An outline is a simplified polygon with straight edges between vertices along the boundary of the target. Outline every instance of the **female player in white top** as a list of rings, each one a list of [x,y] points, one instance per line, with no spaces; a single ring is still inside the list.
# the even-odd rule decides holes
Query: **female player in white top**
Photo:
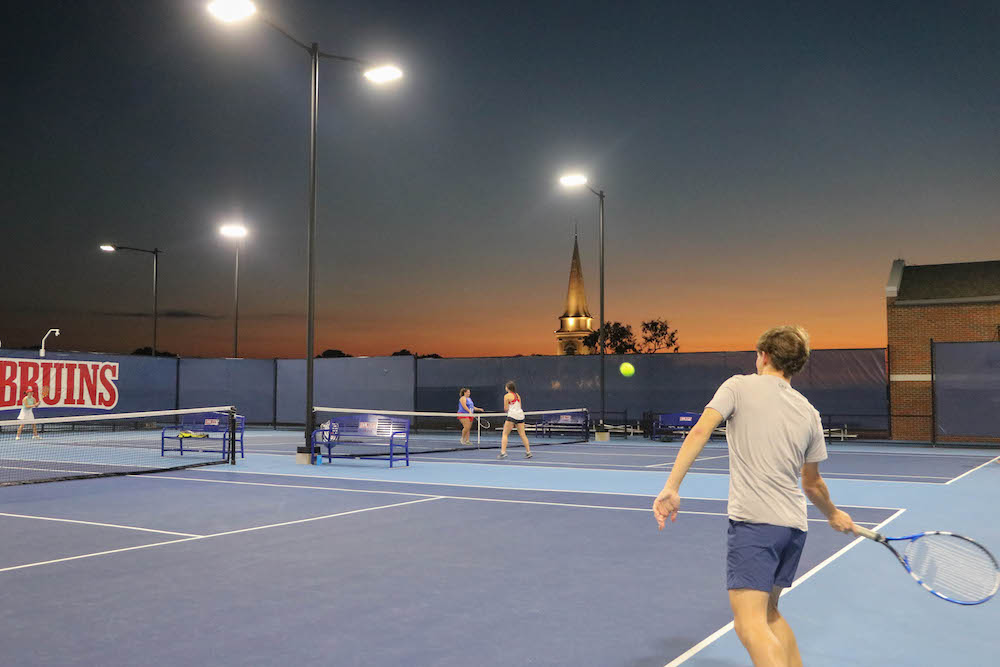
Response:
[[[35,418],[33,414],[33,408],[38,405],[38,401],[34,395],[34,388],[28,387],[22,400],[22,406],[17,419],[20,420],[32,420]],[[36,425],[32,422],[33,438],[39,438]],[[15,439],[19,439],[24,425],[23,423],[18,427]]]
[[[498,456],[499,460],[507,458],[506,452],[509,435],[515,424],[526,451],[525,458],[532,458],[529,441],[525,434],[524,421],[525,417],[520,397],[516,390],[516,384],[510,380],[505,387],[507,392],[504,396],[504,409],[507,413],[502,434],[501,447],[501,452]]]

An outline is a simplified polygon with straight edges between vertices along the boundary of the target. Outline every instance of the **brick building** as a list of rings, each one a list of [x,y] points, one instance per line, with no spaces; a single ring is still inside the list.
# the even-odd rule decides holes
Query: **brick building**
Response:
[[[1000,261],[992,261],[916,266],[907,266],[903,260],[894,260],[886,288],[890,393],[891,435],[894,440],[934,440],[931,351],[931,342],[968,342],[997,340],[1000,335]]]

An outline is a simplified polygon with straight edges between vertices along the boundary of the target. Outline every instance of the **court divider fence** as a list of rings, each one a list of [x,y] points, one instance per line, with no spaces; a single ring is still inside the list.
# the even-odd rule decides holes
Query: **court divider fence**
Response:
[[[501,410],[505,381],[515,380],[528,410],[587,408],[596,416],[600,409],[599,356],[538,356],[436,359],[405,356],[379,357],[320,358],[315,361],[315,399],[318,405],[391,410],[457,411],[459,387],[470,387],[475,404],[489,411]],[[13,398],[0,408],[0,416],[14,417],[20,382],[38,375],[38,362],[65,363],[88,361],[116,364],[116,404],[107,412],[133,412],[194,407],[207,404],[236,404],[249,424],[302,425],[305,418],[305,360],[296,359],[239,359],[153,358],[143,356],[50,352],[41,360],[34,350],[0,350],[0,398]],[[737,373],[754,373],[754,352],[720,352],[641,355],[606,355],[608,423],[634,423],[660,412],[700,411],[725,379]],[[889,431],[885,348],[814,350],[807,368],[792,382],[820,411],[827,425],[877,433]],[[47,417],[99,412],[95,408],[45,407]],[[617,367],[626,360],[636,368],[632,377],[621,376]]]
[[[1000,438],[1000,342],[931,342],[932,376],[932,418],[935,440],[947,441],[994,440]]]

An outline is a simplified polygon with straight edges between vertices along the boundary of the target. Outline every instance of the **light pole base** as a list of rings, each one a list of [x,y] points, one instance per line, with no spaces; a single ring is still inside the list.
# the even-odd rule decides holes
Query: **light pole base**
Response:
[[[599,430],[595,432],[595,441],[610,441],[610,431],[603,431]]]
[[[300,464],[311,465],[313,462],[313,456],[321,452],[321,448],[317,446],[313,454],[310,454],[308,446],[301,446],[297,448],[296,459],[296,464]]]

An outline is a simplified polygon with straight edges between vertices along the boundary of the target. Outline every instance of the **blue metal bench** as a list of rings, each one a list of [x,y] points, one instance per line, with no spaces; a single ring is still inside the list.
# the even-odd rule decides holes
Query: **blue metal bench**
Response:
[[[534,429],[537,434],[542,437],[548,437],[570,433],[579,432],[582,441],[589,441],[589,414],[584,411],[579,412],[561,413],[549,415],[544,415]]]
[[[677,413],[665,413],[657,414],[652,426],[651,439],[656,440],[665,435],[670,436],[677,434],[686,434],[697,423],[701,416],[701,413],[693,412],[681,412]]]
[[[389,461],[389,466],[393,467],[395,460],[403,460],[409,467],[409,441],[410,419],[385,415],[361,414],[335,415],[312,432],[313,451],[317,451],[317,446],[327,448],[325,455],[320,448],[319,459],[325,458],[332,462],[332,458],[368,458]]]
[[[168,452],[178,452],[183,456],[186,442],[190,444],[185,448],[189,451],[210,452],[218,452],[225,457],[228,453],[230,432],[229,425],[229,414],[224,412],[212,412],[210,413],[195,413],[182,415],[180,425],[164,427],[161,432],[161,457]],[[236,414],[235,442],[238,444],[240,457],[245,459],[244,446],[245,416]],[[177,440],[177,447],[167,447],[168,440]],[[212,441],[220,442],[219,448],[215,449]]]

